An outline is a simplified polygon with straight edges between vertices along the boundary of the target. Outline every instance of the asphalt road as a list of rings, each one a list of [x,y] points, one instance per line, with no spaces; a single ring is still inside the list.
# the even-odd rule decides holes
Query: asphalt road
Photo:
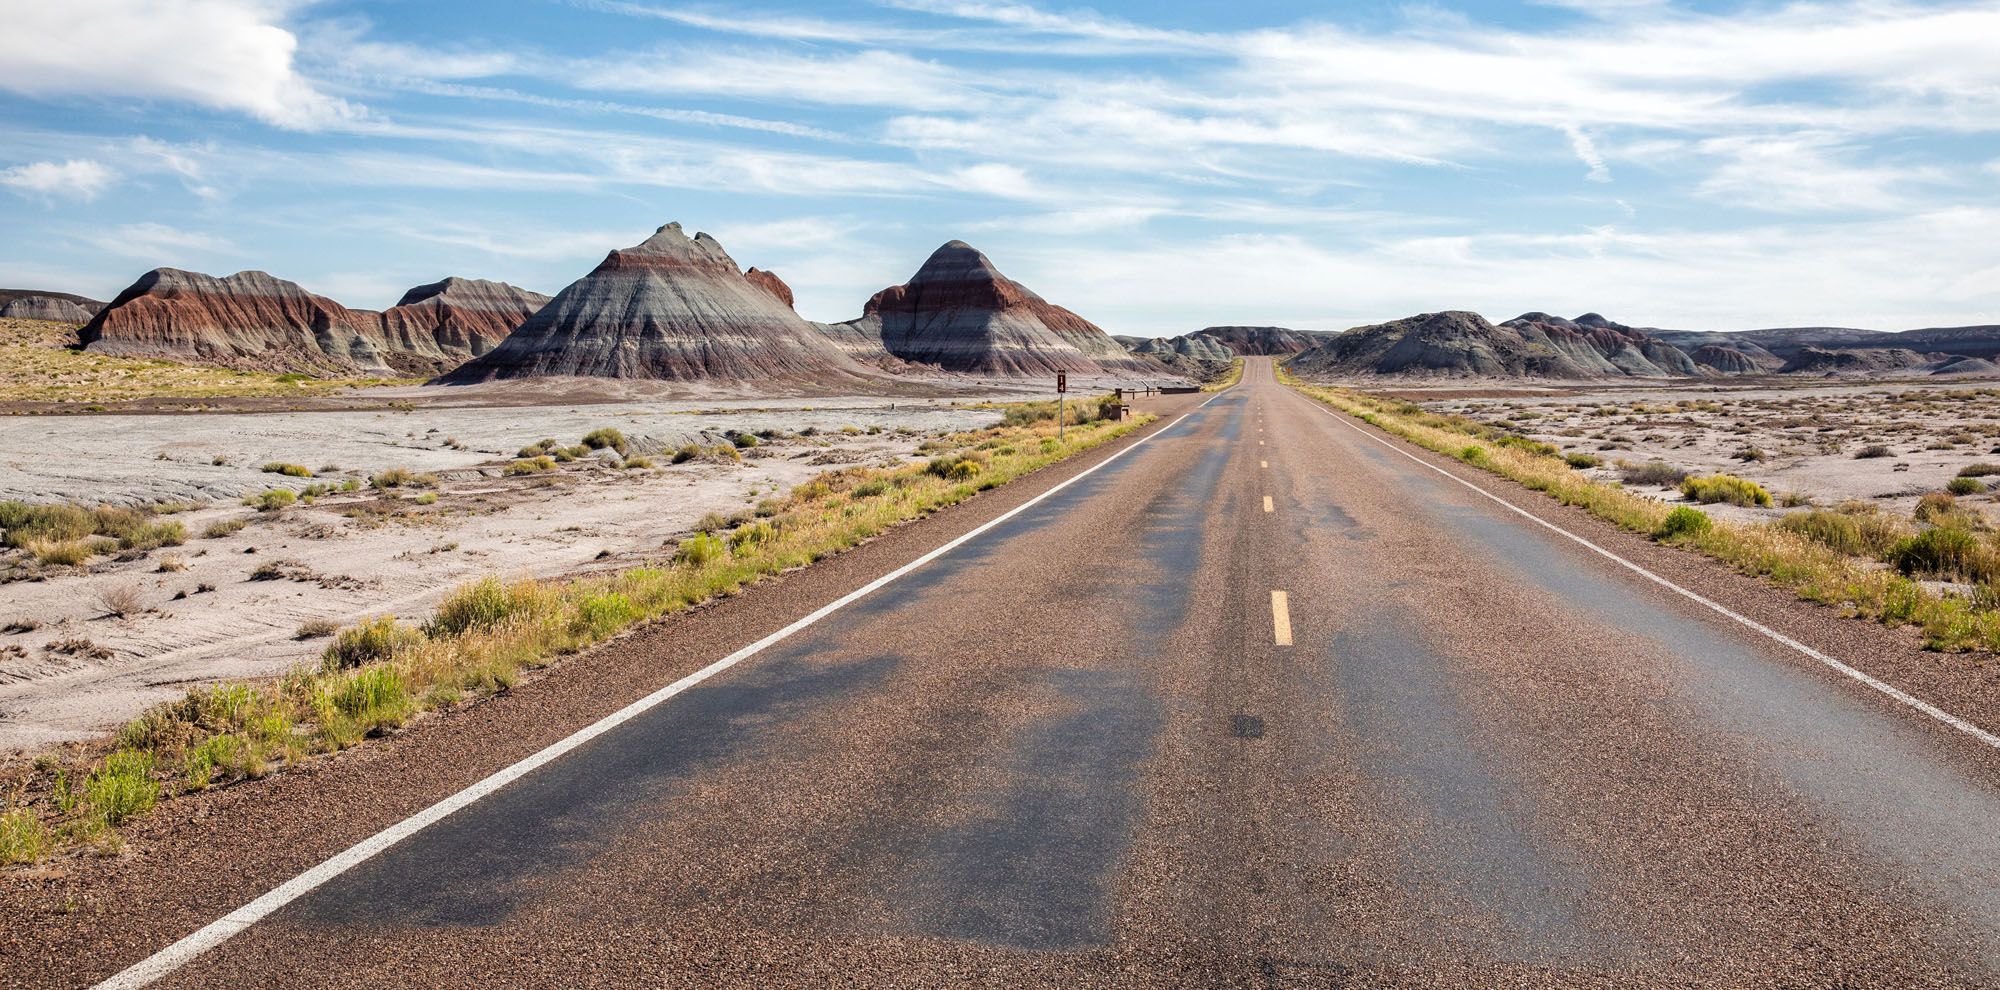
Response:
[[[1784,647],[1524,519],[1274,382],[1268,362],[1252,361],[1243,382],[1133,450],[957,548],[362,863],[167,975],[157,986],[1714,986],[2000,986],[2000,754],[1819,668]]]

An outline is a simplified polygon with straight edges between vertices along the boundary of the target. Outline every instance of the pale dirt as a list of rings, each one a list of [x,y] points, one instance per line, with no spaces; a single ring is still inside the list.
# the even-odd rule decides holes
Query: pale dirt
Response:
[[[1405,390],[1400,394],[1435,411],[1460,414],[1605,460],[1604,466],[1587,473],[1605,480],[1618,479],[1617,463],[1662,461],[1696,474],[1728,473],[1758,482],[1777,496],[1790,492],[1823,507],[1857,499],[1906,515],[1924,493],[1940,491],[1965,465],[2000,462],[2000,390],[1964,383],[1818,384],[1807,386],[1602,387],[1535,394],[1451,394],[1429,399]],[[1777,505],[1767,509],[1712,504],[1703,509],[1726,518],[1770,519],[1796,509]],[[1993,493],[1961,497],[1961,504],[2000,517]],[[1634,486],[1634,491],[1669,502],[1684,501],[1676,489]],[[1890,448],[1891,456],[1856,460],[1855,453],[1878,442]],[[1764,460],[1743,460],[1735,455],[1752,449],[1764,452]]]
[[[413,412],[343,411],[0,418],[0,498],[134,504],[197,499],[207,506],[175,516],[189,529],[187,544],[35,580],[0,584],[0,625],[21,619],[41,623],[31,632],[0,633],[0,753],[94,736],[199,683],[269,676],[317,661],[327,640],[293,638],[303,621],[326,618],[344,625],[379,613],[422,618],[450,588],[481,576],[548,576],[624,565],[661,556],[706,512],[733,513],[823,471],[850,465],[903,462],[929,436],[991,425],[999,412],[957,407],[948,400],[870,397],[753,400],[710,396],[699,402],[636,401],[630,405],[419,408]],[[441,475],[437,504],[419,507],[407,490],[387,520],[342,514],[383,503],[370,491],[328,496],[278,514],[261,514],[238,503],[245,493],[312,483],[259,471],[267,460],[335,468],[315,480],[336,482],[397,466]],[[617,427],[659,466],[649,471],[624,472],[603,461],[571,463],[554,476],[504,477],[499,470],[520,448],[549,437],[569,445],[603,425]],[[807,429],[821,432],[764,442],[739,464],[669,464],[667,453],[687,443],[719,444],[733,431]],[[134,587],[150,611],[124,619],[107,618],[99,595]],[[108,659],[51,653],[46,644],[80,638],[112,651]],[[209,524],[233,517],[252,521],[233,536],[202,538]],[[253,569],[281,561],[300,579],[250,580]],[[169,559],[186,570],[161,571]]]

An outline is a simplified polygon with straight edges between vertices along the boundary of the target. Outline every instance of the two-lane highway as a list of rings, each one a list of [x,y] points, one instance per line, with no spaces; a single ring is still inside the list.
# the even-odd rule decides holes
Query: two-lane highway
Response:
[[[1268,361],[1252,360],[1241,385],[1051,496],[391,846],[192,958],[165,959],[161,986],[1806,986],[1996,985],[2000,974],[2000,756],[1532,522],[1275,382]]]

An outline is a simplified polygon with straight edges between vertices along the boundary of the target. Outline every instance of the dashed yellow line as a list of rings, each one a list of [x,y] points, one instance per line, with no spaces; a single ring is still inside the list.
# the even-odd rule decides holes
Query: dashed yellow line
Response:
[[[1260,460],[1260,468],[1268,468],[1268,460]]]
[[[1274,509],[1272,497],[1267,495],[1263,497],[1263,510],[1267,513],[1273,512]]]
[[[1275,589],[1271,593],[1271,604],[1273,616],[1275,645],[1282,646],[1293,646],[1287,592]]]

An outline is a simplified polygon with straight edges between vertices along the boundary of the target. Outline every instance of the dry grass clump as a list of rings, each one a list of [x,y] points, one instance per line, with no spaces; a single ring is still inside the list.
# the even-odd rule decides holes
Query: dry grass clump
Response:
[[[406,468],[396,467],[379,472],[371,476],[369,480],[370,486],[376,489],[413,488],[435,488],[439,482],[437,475],[428,473],[416,473]]]
[[[303,478],[314,478],[314,471],[302,465],[282,462],[268,462],[261,466],[261,471],[265,473],[272,473],[290,477]]]
[[[1880,558],[1901,540],[1913,533],[1909,521],[1878,511],[1870,503],[1853,503],[1836,510],[1812,510],[1787,514],[1777,522],[1781,528],[1804,536],[1843,554],[1866,558]]]
[[[145,611],[140,589],[133,585],[112,586],[101,590],[96,594],[96,601],[106,616],[122,619]]]
[[[212,522],[203,530],[203,538],[213,539],[226,537],[240,531],[248,525],[249,520],[241,518],[231,518]]]
[[[591,431],[582,438],[582,445],[591,450],[612,449],[622,457],[628,452],[628,440],[620,430],[610,427],[604,427]]]
[[[0,543],[23,550],[42,564],[69,566],[83,564],[96,554],[117,551],[142,553],[164,546],[177,546],[186,541],[186,529],[180,521],[159,519],[154,509],[138,509],[105,505],[92,508],[69,504],[39,504],[17,501],[0,502],[0,529],[5,529]]]
[[[505,475],[514,476],[539,474],[557,470],[557,461],[549,455],[535,455],[512,461],[505,470]]]
[[[300,496],[291,489],[278,488],[247,496],[243,500],[243,504],[254,507],[261,512],[278,512],[295,504]]]
[[[302,640],[327,637],[335,634],[339,629],[339,624],[334,619],[323,617],[316,617],[305,620],[296,630],[294,638]]]
[[[1688,476],[1687,471],[1660,461],[1639,464],[1621,462],[1619,468],[1620,479],[1626,484],[1665,487],[1679,486]]]
[[[1853,455],[1853,459],[1873,459],[1893,456],[1893,452],[1888,446],[1881,444],[1870,444],[1860,449]]]
[[[891,468],[851,468],[824,474],[770,502],[770,515],[721,523],[684,541],[669,564],[571,580],[501,582],[490,578],[463,586],[448,596],[422,628],[385,616],[338,631],[318,670],[296,672],[276,683],[199,689],[147,712],[121,732],[120,765],[121,797],[107,791],[103,802],[47,803],[43,818],[55,827],[55,844],[98,834],[135,813],[145,794],[186,792],[257,774],[306,755],[342,750],[373,734],[392,730],[417,712],[508,688],[524,670],[592,645],[639,621],[688,607],[851,547],[895,526],[1143,426],[1145,420],[1072,427],[1065,441],[1052,444],[1054,423],[998,428],[953,438],[962,449],[999,439],[999,446],[962,459],[985,467],[972,479],[939,476],[920,463]],[[135,777],[141,756],[151,762]]]

